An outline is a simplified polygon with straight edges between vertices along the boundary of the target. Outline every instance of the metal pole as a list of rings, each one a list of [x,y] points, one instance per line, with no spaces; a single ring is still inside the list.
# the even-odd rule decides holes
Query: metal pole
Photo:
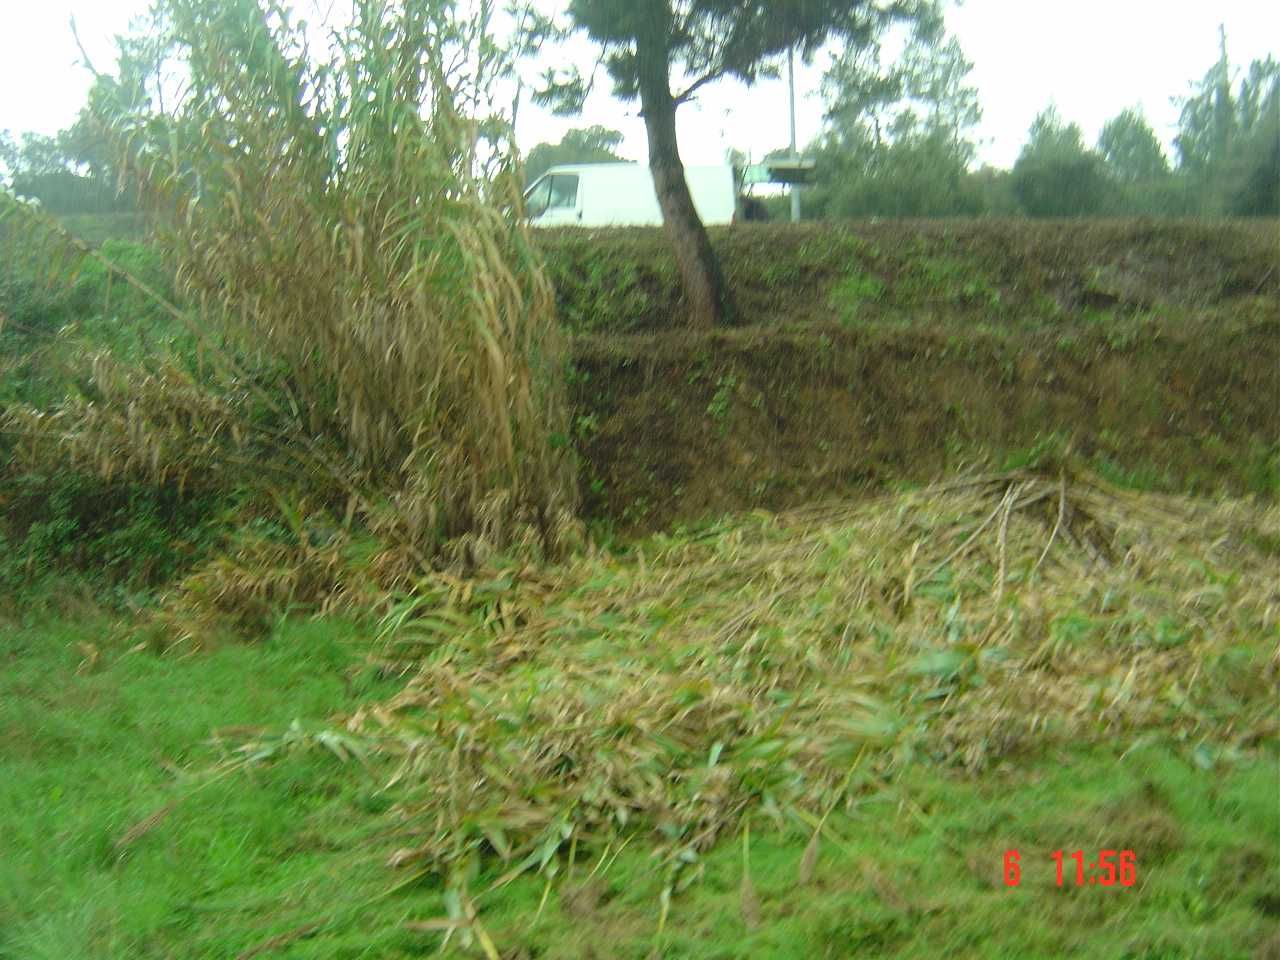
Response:
[[[793,159],[798,159],[796,128],[796,106],[794,64],[794,48],[788,48],[788,73],[790,100],[790,150]],[[799,188],[799,184],[792,184],[790,188],[791,218],[792,223],[800,222],[801,212]]]

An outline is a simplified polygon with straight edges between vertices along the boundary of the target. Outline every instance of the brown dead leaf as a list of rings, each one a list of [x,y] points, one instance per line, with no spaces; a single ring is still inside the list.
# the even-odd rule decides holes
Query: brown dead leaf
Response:
[[[76,670],[76,674],[81,676],[96,672],[100,666],[101,656],[99,649],[93,644],[81,641],[77,646],[83,657]]]
[[[172,811],[175,805],[171,802],[133,825],[114,841],[113,848],[117,856],[122,856],[130,846],[160,825]]]
[[[743,920],[748,929],[755,929],[761,924],[761,906],[749,873],[744,872],[741,886],[740,899],[740,908]]]
[[[580,918],[588,918],[596,913],[605,891],[605,886],[602,880],[598,878],[591,878],[581,884],[566,889],[562,894],[562,903],[566,912],[572,916]]]

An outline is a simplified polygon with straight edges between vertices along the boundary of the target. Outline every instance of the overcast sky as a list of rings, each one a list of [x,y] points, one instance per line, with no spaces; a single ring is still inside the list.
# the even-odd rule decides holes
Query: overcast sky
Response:
[[[1183,93],[1217,59],[1218,23],[1226,25],[1231,58],[1237,65],[1280,52],[1280,3],[1273,0],[969,0],[948,10],[947,24],[975,65],[972,79],[979,91],[983,110],[981,161],[1011,167],[1035,115],[1053,100],[1064,118],[1080,124],[1091,143],[1106,120],[1128,106],[1141,106],[1159,136],[1170,143],[1178,115],[1170,99]],[[147,7],[146,0],[0,0],[5,28],[0,34],[0,129],[52,133],[70,124],[82,103],[89,84],[68,26],[73,14],[89,54],[100,68],[113,63],[112,37]],[[719,163],[730,146],[758,156],[788,141],[786,81],[766,81],[749,90],[729,81],[704,89],[697,101],[680,109],[680,137],[685,163]],[[583,118],[555,119],[527,103],[521,106],[519,140],[526,149],[542,140],[556,141],[568,127],[599,123],[625,132],[624,152],[630,159],[645,159],[644,131],[634,105],[618,103],[602,91],[592,96]],[[798,139],[804,144],[820,132],[823,110],[817,91],[825,57],[811,68],[798,70]]]

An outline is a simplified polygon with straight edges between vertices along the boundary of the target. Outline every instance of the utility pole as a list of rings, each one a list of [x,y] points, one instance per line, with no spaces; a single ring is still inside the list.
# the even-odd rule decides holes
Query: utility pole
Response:
[[[796,105],[794,63],[794,47],[788,49],[788,74],[790,98],[790,150],[793,159],[799,160],[797,146],[796,123]],[[799,188],[799,184],[793,183],[790,188],[791,214],[791,221],[796,224],[801,218],[801,212]]]

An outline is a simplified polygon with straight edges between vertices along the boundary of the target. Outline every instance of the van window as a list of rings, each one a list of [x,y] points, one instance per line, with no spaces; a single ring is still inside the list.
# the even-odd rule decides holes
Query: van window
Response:
[[[573,209],[577,207],[578,176],[570,174],[556,174],[542,177],[526,194],[527,215],[532,218],[540,217],[550,209]]]
[[[534,219],[545,212],[549,204],[550,186],[550,178],[543,176],[525,194],[527,214]]]
[[[550,198],[549,208],[566,208],[573,209],[577,207],[578,175],[571,175],[558,174],[551,177]]]

